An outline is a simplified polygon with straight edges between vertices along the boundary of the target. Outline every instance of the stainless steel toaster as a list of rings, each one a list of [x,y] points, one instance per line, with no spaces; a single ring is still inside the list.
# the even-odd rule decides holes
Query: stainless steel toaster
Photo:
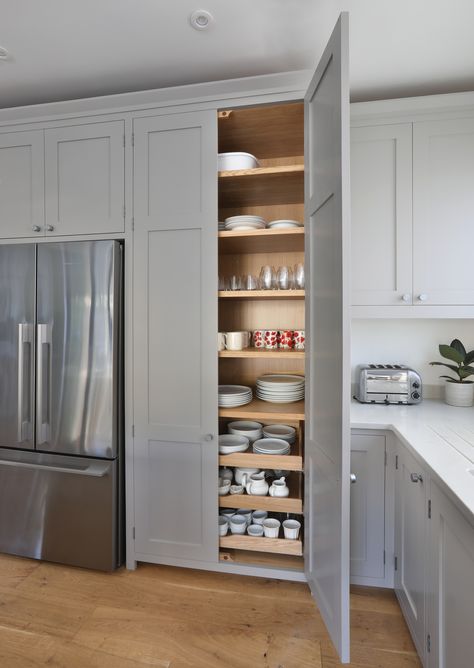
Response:
[[[422,400],[422,383],[420,375],[414,370],[403,365],[395,364],[367,364],[357,366],[355,398],[362,403],[407,404],[419,404]]]

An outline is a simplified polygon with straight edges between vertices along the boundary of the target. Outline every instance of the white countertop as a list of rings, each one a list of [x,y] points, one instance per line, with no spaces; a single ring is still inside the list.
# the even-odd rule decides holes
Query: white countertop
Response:
[[[436,475],[451,491],[470,513],[474,514],[474,475],[468,472],[474,469],[474,407],[469,408],[451,407],[440,401],[434,400],[425,400],[420,404],[411,406],[362,404],[353,400],[351,406],[351,429],[376,429],[393,431],[397,437],[423,459]]]

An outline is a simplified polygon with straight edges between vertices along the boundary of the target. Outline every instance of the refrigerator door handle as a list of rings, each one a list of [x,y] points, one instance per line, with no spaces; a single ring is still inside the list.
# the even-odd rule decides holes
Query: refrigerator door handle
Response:
[[[31,353],[33,341],[33,325],[26,323],[18,323],[18,400],[17,437],[19,444],[26,440],[31,439],[32,434],[31,415],[31,405],[29,399],[31,395]],[[27,344],[30,348],[30,354],[27,359],[28,379],[28,383],[25,383],[25,348]],[[27,406],[29,414],[25,415],[25,388],[27,388],[28,396]]]
[[[87,467],[83,468],[50,465],[46,464],[36,464],[27,462],[23,462],[11,460],[0,459],[0,466],[10,466],[14,468],[18,468],[42,471],[44,472],[65,473],[83,476],[100,478],[105,477],[108,472],[109,472],[112,461],[99,461],[89,464]]]
[[[50,374],[52,352],[51,347],[52,342],[51,331],[51,326],[47,324],[37,324],[37,362],[36,375],[37,381],[36,385],[37,389],[36,396],[36,444],[40,445],[49,441],[50,437]],[[44,354],[47,347],[48,353]]]

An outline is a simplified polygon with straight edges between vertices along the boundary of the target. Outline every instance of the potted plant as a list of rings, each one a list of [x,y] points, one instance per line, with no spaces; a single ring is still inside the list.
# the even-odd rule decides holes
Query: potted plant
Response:
[[[460,340],[454,339],[450,345],[442,344],[439,345],[439,352],[442,357],[454,363],[436,362],[430,362],[431,365],[443,366],[454,372],[455,376],[440,375],[440,378],[446,379],[445,392],[445,400],[447,404],[454,406],[472,406],[474,401],[474,384],[472,380],[467,379],[474,375],[474,367],[470,366],[474,359],[474,351],[467,352],[464,346]]]

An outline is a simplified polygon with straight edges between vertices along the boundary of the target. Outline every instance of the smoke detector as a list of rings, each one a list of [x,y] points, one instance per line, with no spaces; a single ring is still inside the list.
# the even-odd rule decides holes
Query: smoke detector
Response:
[[[199,31],[207,30],[214,21],[213,16],[207,10],[199,9],[193,12],[190,16],[190,23],[193,28]]]

